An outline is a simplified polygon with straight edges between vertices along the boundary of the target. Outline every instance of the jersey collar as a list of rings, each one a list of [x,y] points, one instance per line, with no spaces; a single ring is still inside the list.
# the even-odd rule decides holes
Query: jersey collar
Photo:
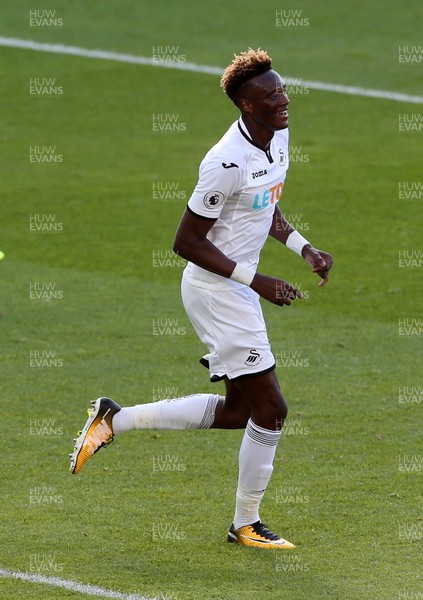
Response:
[[[270,145],[268,149],[269,150],[264,150],[257,145],[253,140],[251,137],[245,124],[241,116],[238,121],[238,126],[239,130],[245,139],[251,144],[260,150],[265,153],[269,161],[269,163],[273,163],[274,162],[272,156],[270,152]]]

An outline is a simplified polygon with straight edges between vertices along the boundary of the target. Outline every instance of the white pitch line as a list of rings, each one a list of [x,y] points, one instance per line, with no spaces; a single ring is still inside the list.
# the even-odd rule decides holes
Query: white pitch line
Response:
[[[0,46],[76,56],[152,66],[217,75],[221,75],[223,68],[197,64],[188,62],[159,62],[153,58],[96,49],[90,49],[59,44],[40,43],[30,40],[25,40],[17,38],[0,36]],[[300,86],[323,91],[359,96],[376,98],[408,103],[423,104],[423,96],[419,96],[401,93],[350,86],[314,81],[310,81],[287,77],[287,80],[299,81]]]
[[[187,62],[179,63],[161,62],[157,62],[152,58],[119,53],[111,51],[84,48],[59,44],[39,43],[34,41],[0,36],[0,46],[10,47],[60,54],[64,54],[78,56],[88,58],[92,58],[152,66],[159,66],[167,68],[177,69],[218,75],[222,75],[223,69],[216,67],[205,66]]]
[[[110,590],[100,587],[87,584],[83,584],[75,581],[62,579],[58,577],[46,576],[36,573],[28,573],[16,571],[12,571],[0,568],[0,577],[7,578],[12,578],[33,583],[47,585],[59,588],[66,589],[88,595],[106,598],[111,598],[119,600],[158,600],[157,596],[154,598],[149,598],[135,594],[127,594]],[[160,595],[160,600],[166,600],[165,596]]]

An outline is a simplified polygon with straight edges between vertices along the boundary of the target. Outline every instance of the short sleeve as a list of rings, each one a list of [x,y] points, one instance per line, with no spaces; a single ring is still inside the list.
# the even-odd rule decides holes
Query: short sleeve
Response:
[[[234,162],[224,162],[221,158],[215,157],[211,161],[206,157],[200,165],[199,176],[198,182],[188,202],[188,206],[191,211],[201,216],[213,219],[218,219],[226,201],[230,197],[240,189],[241,171],[240,166]]]

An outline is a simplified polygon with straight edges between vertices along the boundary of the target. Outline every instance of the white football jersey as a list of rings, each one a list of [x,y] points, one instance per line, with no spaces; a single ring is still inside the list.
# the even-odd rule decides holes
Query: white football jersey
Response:
[[[211,148],[201,163],[199,171],[199,180],[188,203],[188,210],[203,217],[217,219],[206,237],[229,258],[250,269],[257,270],[261,250],[268,236],[272,222],[275,207],[281,196],[289,163],[288,149],[289,129],[275,131],[268,151],[261,150],[251,138],[241,116],[229,129],[215,146]],[[243,285],[211,272],[189,262],[185,274],[193,285],[215,289],[227,289]]]

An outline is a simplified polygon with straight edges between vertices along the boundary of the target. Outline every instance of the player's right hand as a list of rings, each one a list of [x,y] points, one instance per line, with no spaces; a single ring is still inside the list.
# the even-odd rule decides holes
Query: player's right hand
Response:
[[[303,298],[303,296],[299,290],[287,282],[283,280],[269,276],[256,273],[250,286],[254,290],[262,297],[270,302],[279,306],[290,305],[292,301],[298,298]]]

